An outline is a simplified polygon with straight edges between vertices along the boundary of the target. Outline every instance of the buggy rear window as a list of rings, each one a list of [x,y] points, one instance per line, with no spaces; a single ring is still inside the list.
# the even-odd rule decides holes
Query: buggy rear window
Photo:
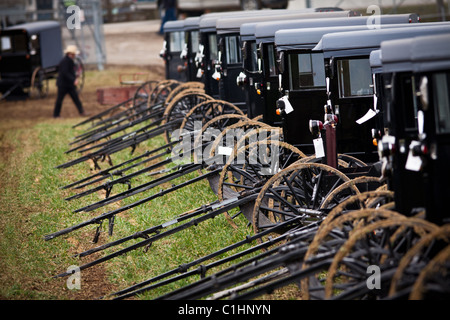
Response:
[[[1,36],[0,45],[1,45],[0,52],[3,53],[7,53],[26,52],[27,50],[27,38],[25,34],[18,34],[14,35],[5,35]]]

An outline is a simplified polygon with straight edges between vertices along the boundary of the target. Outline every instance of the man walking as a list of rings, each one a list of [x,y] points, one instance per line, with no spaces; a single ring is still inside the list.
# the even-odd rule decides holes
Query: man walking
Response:
[[[58,90],[53,116],[55,118],[59,118],[63,100],[66,94],[69,94],[78,110],[78,111],[81,116],[85,116],[82,104],[79,98],[77,91],[76,86],[79,80],[76,76],[74,58],[79,53],[77,47],[73,45],[69,45],[64,52],[65,54],[64,58],[60,61],[57,82],[56,82]]]
[[[177,0],[160,0],[162,1],[158,1],[158,5],[162,10],[164,12],[162,17],[161,24],[159,32],[160,35],[163,35],[163,29],[165,22],[169,21],[173,21],[177,20]]]

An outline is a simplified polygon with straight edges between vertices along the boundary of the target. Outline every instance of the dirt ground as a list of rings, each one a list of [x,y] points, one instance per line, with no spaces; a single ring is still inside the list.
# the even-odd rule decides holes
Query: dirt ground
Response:
[[[162,80],[164,76],[164,67],[163,62],[159,55],[163,42],[163,38],[155,32],[159,29],[159,21],[149,21],[104,25],[107,62],[103,71],[96,70],[96,66],[87,66],[85,85],[80,95],[84,108],[89,115],[94,115],[109,107],[109,105],[101,105],[98,101],[96,92],[99,87],[120,86],[118,74],[126,72],[148,72],[150,80]],[[40,122],[47,121],[61,121],[52,117],[56,94],[55,80],[50,80],[49,93],[47,97],[40,99],[31,99],[12,101],[0,100],[0,161],[8,164],[9,156],[13,150],[10,146],[2,142],[5,132],[9,130],[19,130],[23,128],[31,127]],[[88,278],[83,279],[86,290],[76,293],[61,292],[61,288],[51,284],[37,284],[32,278],[28,279],[21,278],[21,285],[28,287],[32,290],[52,292],[57,296],[64,296],[69,299],[83,300],[88,299],[94,299],[106,293],[111,292],[111,288],[108,284],[106,272],[103,268],[99,268],[94,272],[90,272]],[[71,99],[67,96],[64,101],[61,114],[63,119],[80,117]],[[4,277],[8,277],[8,270],[2,270],[3,275],[0,280]],[[19,207],[16,211],[22,211]]]

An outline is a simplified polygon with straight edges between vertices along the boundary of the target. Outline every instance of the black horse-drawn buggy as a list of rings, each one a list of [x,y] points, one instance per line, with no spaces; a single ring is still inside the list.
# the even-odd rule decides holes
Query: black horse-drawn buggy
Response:
[[[36,97],[41,98],[46,96],[49,88],[48,84],[49,80],[57,77],[59,63],[63,56],[62,43],[61,27],[59,23],[55,21],[38,21],[12,26],[0,31],[1,44],[0,45],[0,91],[2,95],[0,99],[8,98],[17,98]],[[84,76],[83,67],[81,60],[77,56],[76,61],[77,74],[81,80],[78,85],[78,90],[82,89]]]
[[[246,12],[247,18],[211,15],[199,17],[196,42],[186,43],[187,53],[178,59],[166,59],[166,63],[186,66],[175,71],[200,70],[181,83],[173,78],[147,84],[153,86],[148,95],[140,94],[133,105],[121,112],[115,106],[74,126],[92,123],[90,127],[73,141],[70,153],[76,150],[83,155],[58,166],[61,170],[91,160],[99,171],[62,187],[76,193],[65,200],[76,200],[99,191],[107,194],[104,199],[80,208],[74,212],[90,212],[114,203],[119,206],[85,221],[46,235],[44,240],[51,240],[88,226],[96,226],[93,243],[97,243],[104,223],[110,236],[120,223],[115,220],[117,215],[204,179],[208,182],[217,199],[133,234],[91,248],[76,255],[80,258],[103,254],[79,266],[80,272],[143,247],[145,251],[158,241],[223,214],[234,227],[237,217],[244,216],[254,234],[218,250],[163,271],[108,296],[119,300],[146,293],[157,299],[251,299],[295,283],[303,299],[414,299],[419,292],[423,299],[448,298],[450,291],[448,276],[450,261],[450,231],[446,198],[448,194],[449,122],[449,47],[450,23],[420,23],[416,14],[386,16],[380,19],[380,28],[369,28],[366,18],[343,16],[341,20],[299,17],[288,27],[287,15],[277,15],[282,22],[271,24],[271,14],[257,16]],[[135,146],[163,133],[166,142],[164,146],[141,153]],[[151,194],[147,192],[196,171],[197,176]],[[131,147],[131,155],[126,161],[112,165],[111,155]],[[254,33],[243,40],[243,26],[254,24]],[[137,201],[121,206],[117,202],[143,194]],[[380,54],[380,67],[371,63],[377,50]],[[376,283],[370,283],[372,270],[379,270]],[[141,184],[134,178],[145,175],[153,177]],[[169,45],[167,52],[178,58],[179,52]],[[110,166],[100,169],[97,162],[107,160]],[[189,156],[178,162],[180,149]],[[114,185],[127,185],[129,190],[121,191]],[[68,271],[55,277],[67,277],[73,273]],[[188,54],[197,47],[196,59]],[[239,32],[233,28],[231,22],[238,22]],[[165,167],[172,161],[175,167]],[[174,282],[189,281],[186,285]]]

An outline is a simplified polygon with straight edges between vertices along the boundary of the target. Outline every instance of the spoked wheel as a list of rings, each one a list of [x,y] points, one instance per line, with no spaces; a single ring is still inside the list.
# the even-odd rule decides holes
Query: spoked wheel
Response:
[[[324,200],[321,206],[321,209],[326,209],[330,210],[344,201],[350,197],[357,194],[368,191],[373,191],[383,185],[378,177],[369,177],[363,176],[352,179],[341,185],[330,193]]]
[[[399,262],[407,251],[422,237],[437,229],[437,226],[422,219],[397,216],[397,217],[379,221],[355,229],[347,240],[336,253],[328,270],[325,285],[325,299],[376,299],[386,297],[390,281],[395,270],[392,266],[397,266]],[[374,267],[379,270],[378,279],[373,279],[370,286],[367,271]]]
[[[167,98],[170,94],[176,87],[180,85],[180,82],[179,82],[175,80],[161,80],[156,86],[151,93],[148,98],[148,106],[151,108],[157,105],[163,105],[163,107],[166,102],[168,103]]]
[[[192,132],[200,123],[200,128],[209,121],[216,117],[226,114],[235,114],[244,115],[242,111],[237,107],[231,103],[226,101],[213,99],[205,101],[197,105],[192,109],[188,113],[184,118],[179,130],[186,130]]]
[[[223,164],[226,163],[226,155],[216,161],[211,158],[210,151],[213,143],[227,127],[235,124],[241,122],[250,120],[244,115],[238,114],[224,114],[216,117],[207,122],[196,136],[194,142],[194,163],[200,163],[204,162],[209,165],[215,163],[219,163]]]
[[[188,92],[192,91],[205,93],[204,92],[204,84],[200,82],[187,82],[185,83],[180,83],[176,86],[171,88],[173,89],[171,91],[168,95],[166,99],[166,104],[167,104],[175,97],[182,92]]]
[[[247,145],[243,145],[239,150],[235,150],[223,168],[221,172],[218,184],[218,198],[222,201],[226,199],[239,194],[252,193],[257,193],[273,175],[286,167],[289,163],[289,159],[294,158],[302,157],[303,153],[296,148],[289,144],[278,140],[262,140]],[[241,211],[249,222],[253,222],[253,205],[250,207],[246,207]]]
[[[165,124],[170,125],[165,131],[165,138],[167,143],[171,142],[171,137],[173,130],[178,129],[186,115],[187,115],[192,108],[201,103],[208,100],[213,100],[213,98],[206,94],[201,92],[191,92],[187,93],[182,91],[172,99],[166,108],[163,116],[163,120],[162,124],[165,125]]]
[[[33,71],[32,75],[30,89],[30,96],[33,98],[43,98],[47,96],[49,88],[49,81],[45,76],[44,70],[40,67],[38,67]]]
[[[367,164],[356,158],[348,155],[342,154],[338,154],[338,169],[345,168],[367,167]],[[322,160],[322,158],[316,158],[315,155],[312,155],[307,157],[303,158],[298,161],[300,163],[320,163]]]
[[[368,191],[360,193],[356,186],[351,183],[346,183],[346,186],[353,189],[356,194],[343,201],[337,205],[332,208],[329,212],[326,219],[321,224],[320,228],[324,228],[328,223],[333,221],[335,218],[353,211],[362,209],[373,208],[382,208],[384,209],[391,208],[391,204],[393,204],[394,198],[394,192],[386,190],[382,190]],[[323,201],[323,207],[327,206],[327,202]]]
[[[200,129],[208,122],[220,115],[233,114],[243,115],[242,111],[231,103],[225,101],[212,99],[202,102],[190,110],[184,118],[179,130],[179,136],[171,137],[179,140],[179,144],[172,150],[172,156],[173,156],[179,159],[181,158],[188,161],[192,161],[191,157],[193,150],[194,142],[196,137],[201,134]],[[185,158],[187,155],[188,159]]]
[[[305,155],[301,151],[289,144],[278,140],[266,140],[268,139],[247,144],[243,144],[238,150],[235,148],[221,172],[218,188],[218,195],[219,199],[224,200],[232,189],[232,194],[261,188],[273,175],[286,168],[289,164],[289,159],[296,159]],[[251,217],[248,218],[251,222]]]
[[[449,250],[450,236],[450,225],[447,224],[438,228],[434,231],[420,239],[403,257],[400,261],[391,281],[388,299],[398,299],[409,298],[415,300],[429,298],[445,299],[449,297],[450,291],[450,286],[449,277],[444,274],[449,270],[450,260]],[[448,252],[446,257],[445,249]]]
[[[450,245],[439,252],[425,267],[420,273],[418,278],[413,287],[409,299],[413,300],[430,299],[439,299],[448,300],[450,293],[450,283],[448,275],[448,271],[450,268]]]
[[[147,103],[151,94],[158,84],[160,82],[156,80],[151,80],[146,82],[139,86],[135,93],[133,97],[133,107],[135,107],[143,103]]]
[[[359,159],[355,157],[345,154],[338,154],[338,160],[342,161],[341,164],[342,165],[345,167],[367,167],[367,164]]]
[[[218,155],[223,154],[224,156],[225,166],[237,153],[238,144],[243,134],[249,130],[252,132],[262,127],[270,127],[260,122],[249,120],[243,120],[233,124],[229,125],[220,132],[210,146],[209,151],[209,156],[211,159]],[[223,192],[224,190],[221,185],[221,181],[219,178],[214,185],[213,190],[218,195],[220,200],[234,196],[234,192],[229,193],[232,190],[227,188],[225,194]]]
[[[393,219],[398,217],[402,218],[405,217],[393,211],[385,210],[364,209],[351,211],[337,217],[332,211],[321,224],[317,230],[309,246],[304,258],[302,269],[312,268],[319,263],[323,264],[323,260],[327,261],[321,268],[321,272],[317,272],[316,276],[306,278],[301,281],[301,288],[305,299],[324,299],[325,295],[324,282],[327,268],[331,265],[331,260],[339,249],[347,240],[355,229],[380,220]],[[357,200],[360,197],[352,197]]]
[[[327,165],[314,163],[306,163],[302,164],[293,164],[286,169],[275,175],[266,183],[259,193],[253,213],[253,222],[254,232],[256,233],[276,224],[293,218],[300,219],[299,223],[305,225],[322,220],[325,216],[325,212],[320,210],[320,206],[329,193],[342,184],[350,180],[347,176],[343,174],[339,171]]]

